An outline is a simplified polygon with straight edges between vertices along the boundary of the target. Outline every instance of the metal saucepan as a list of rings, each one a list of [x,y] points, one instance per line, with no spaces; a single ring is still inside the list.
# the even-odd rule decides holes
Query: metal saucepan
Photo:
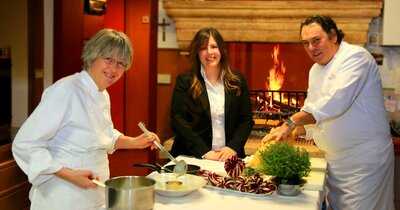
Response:
[[[157,164],[143,163],[137,163],[132,166],[137,167],[143,167],[151,169],[160,173],[163,172],[172,173],[174,170],[175,165],[173,165],[161,166]],[[200,166],[189,164],[187,166],[187,173],[190,174],[197,175],[201,168],[200,167]]]
[[[108,179],[104,184],[96,180],[92,181],[100,186],[105,187],[106,203],[106,209],[146,210],[150,210],[154,208],[154,204],[155,180],[141,176],[121,176]]]

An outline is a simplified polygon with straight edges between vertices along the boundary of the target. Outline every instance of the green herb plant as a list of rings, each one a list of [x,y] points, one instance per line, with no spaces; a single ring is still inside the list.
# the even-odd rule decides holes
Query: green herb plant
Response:
[[[311,164],[308,152],[304,149],[300,149],[290,145],[285,142],[280,142],[268,145],[265,149],[260,151],[261,160],[260,167],[257,168],[262,173],[273,176],[275,177],[275,181],[279,184],[301,184],[302,178],[307,176],[311,170]]]

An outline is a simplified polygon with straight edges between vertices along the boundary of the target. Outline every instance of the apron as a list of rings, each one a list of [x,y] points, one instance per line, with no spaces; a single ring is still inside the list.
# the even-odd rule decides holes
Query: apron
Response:
[[[95,98],[91,104],[87,99],[86,104],[89,120],[87,124],[91,125],[94,130],[90,132],[87,132],[87,136],[76,136],[71,132],[69,135],[75,139],[80,139],[80,148],[76,150],[54,145],[51,150],[53,158],[65,167],[73,169],[90,170],[95,176],[99,177],[99,181],[104,182],[109,179],[109,164],[107,151],[105,146],[110,144],[112,136],[112,123],[107,100],[103,100],[104,94],[96,91]],[[105,189],[101,187],[86,189],[81,188],[73,184],[54,175],[51,179],[44,183],[31,189],[30,193],[31,205],[31,210],[96,210],[103,209],[105,205]],[[58,132],[70,132],[66,130],[61,130]]]
[[[77,186],[54,175],[53,178],[38,186],[32,187],[30,192],[31,210],[95,210],[102,209],[105,204],[105,189],[100,187],[88,189],[84,189]],[[78,169],[83,169],[92,171],[95,175],[99,177],[101,182],[106,181],[109,177],[109,172],[107,154],[104,150],[95,151],[87,153],[70,155],[66,152],[58,152],[56,158],[62,156],[62,164],[69,168]]]
[[[371,148],[371,150],[362,150],[354,151],[354,155],[350,155],[340,160],[328,160],[328,174],[327,179],[328,205],[331,209],[338,210],[394,210],[394,191],[393,187],[394,169],[394,154],[392,145],[389,144],[379,152],[380,158],[373,159],[374,155],[369,156],[376,148]]]
[[[391,141],[387,141],[385,146],[381,142],[372,141],[367,143],[361,144],[352,149],[339,152],[330,153],[326,151],[326,159],[328,163],[327,185],[326,188],[327,193],[328,209],[339,210],[394,210],[394,190],[393,186],[394,174],[394,156],[393,145]],[[317,132],[313,129],[314,140],[318,147],[324,147],[327,142],[322,132]],[[351,138],[345,140],[351,141]]]

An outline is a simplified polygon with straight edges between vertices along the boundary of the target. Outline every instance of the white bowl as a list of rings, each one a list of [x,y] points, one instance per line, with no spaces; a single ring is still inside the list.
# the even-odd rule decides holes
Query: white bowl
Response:
[[[201,177],[189,174],[186,174],[178,177],[173,173],[153,173],[149,175],[148,174],[148,178],[154,179],[156,181],[155,188],[156,193],[164,196],[173,197],[178,197],[186,195],[201,188],[207,184],[206,180]],[[181,184],[171,185],[166,184],[172,182],[177,181]]]

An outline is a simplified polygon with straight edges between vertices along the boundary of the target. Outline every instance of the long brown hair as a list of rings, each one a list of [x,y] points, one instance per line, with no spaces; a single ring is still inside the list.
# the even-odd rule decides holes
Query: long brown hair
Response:
[[[232,91],[239,95],[241,94],[240,83],[240,78],[232,72],[229,64],[227,51],[225,43],[220,33],[214,28],[210,27],[206,27],[201,29],[196,33],[189,46],[190,58],[192,65],[192,76],[193,74],[192,82],[190,90],[192,91],[192,97],[196,98],[203,92],[203,87],[200,82],[199,78],[201,78],[201,62],[198,54],[202,46],[207,43],[210,37],[213,37],[217,44],[221,55],[220,64],[221,72],[223,72],[223,80],[225,91]]]

